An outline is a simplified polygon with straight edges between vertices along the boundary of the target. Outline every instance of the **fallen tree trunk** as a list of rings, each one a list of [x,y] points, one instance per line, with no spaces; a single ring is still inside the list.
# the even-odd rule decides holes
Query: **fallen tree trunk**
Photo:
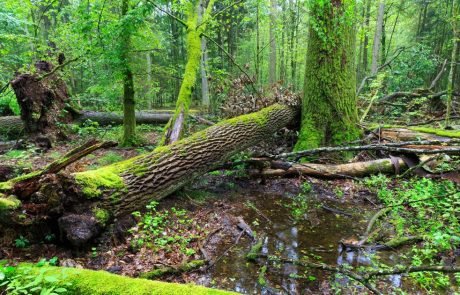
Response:
[[[100,126],[115,125],[123,124],[123,115],[113,112],[82,111],[73,115],[74,122],[81,123],[90,120],[99,124]],[[4,116],[0,118],[0,135],[12,136],[19,135],[24,133],[24,124],[19,116]],[[166,124],[171,117],[171,112],[156,112],[140,111],[136,113],[136,124]]]
[[[110,112],[81,111],[79,116],[75,118],[77,122],[85,122],[86,120],[90,120],[96,122],[102,126],[116,124],[114,125],[123,124],[123,115],[118,113]],[[136,117],[136,124],[160,124],[167,123],[171,116],[171,112],[153,112],[139,111],[135,113]]]
[[[405,128],[403,127],[393,127],[383,128],[379,129],[378,135],[385,140],[402,141],[425,140],[432,140],[447,141],[453,138],[460,138],[460,130],[445,130],[437,128],[421,127],[416,127],[410,126]]]
[[[94,170],[67,175],[63,174],[48,174],[41,176],[38,188],[24,194],[23,177],[0,184],[0,193],[4,195],[0,200],[6,202],[13,211],[11,218],[21,224],[32,223],[36,220],[57,220],[61,234],[75,246],[80,246],[99,234],[103,227],[115,218],[120,218],[144,207],[151,201],[165,197],[204,173],[217,167],[234,154],[262,141],[275,132],[293,121],[297,113],[296,108],[280,105],[274,105],[258,112],[223,121],[217,124],[169,146],[159,147],[150,153]],[[43,206],[43,213],[37,215],[27,211],[27,203],[33,203],[35,207],[39,205]],[[19,199],[7,199],[7,195],[16,195]],[[21,219],[15,218],[15,212],[21,214]],[[22,201],[22,206],[17,204]]]
[[[374,174],[382,173],[383,174],[394,174],[396,170],[395,166],[402,170],[406,169],[407,167],[403,160],[400,158],[386,159],[380,159],[371,161],[332,165],[326,164],[305,163],[301,164],[295,163],[290,165],[284,162],[274,162],[270,168],[250,170],[250,175],[256,177],[277,177],[299,175],[305,175],[322,178],[339,178],[362,177]],[[284,166],[289,165],[289,168],[274,168],[283,166],[284,163]]]

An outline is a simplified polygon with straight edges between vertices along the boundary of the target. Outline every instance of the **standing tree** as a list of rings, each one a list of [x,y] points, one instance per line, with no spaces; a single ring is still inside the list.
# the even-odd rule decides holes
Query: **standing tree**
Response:
[[[381,43],[383,31],[384,17],[385,5],[384,1],[380,1],[379,3],[377,19],[375,32],[374,37],[373,49],[372,54],[371,75],[376,75],[378,70],[378,63]]]
[[[134,85],[133,76],[129,63],[129,51],[131,40],[129,25],[126,16],[129,10],[129,0],[122,0],[121,7],[121,11],[122,23],[120,45],[121,45],[120,52],[120,57],[122,68],[123,90],[123,113],[124,117],[123,124],[123,132],[122,145],[129,146],[133,144],[135,140],[135,129],[136,127],[135,110]]]
[[[206,25],[210,18],[210,14],[214,4],[214,0],[209,0],[207,7],[201,18],[199,17],[200,13],[200,1],[194,1],[187,2],[186,14],[187,18],[186,22],[181,23],[186,26],[187,34],[186,40],[187,54],[187,61],[183,78],[176,104],[176,109],[171,119],[167,124],[165,128],[165,132],[161,142],[162,145],[167,145],[179,140],[182,136],[191,101],[192,92],[196,82],[197,71],[199,70],[202,53],[201,40],[201,35],[205,32]]]
[[[277,5],[276,0],[270,0],[270,15],[269,38],[270,47],[269,60],[269,83],[274,84],[277,80],[277,54],[276,29],[276,21],[277,15],[276,17]]]
[[[453,0],[452,5],[452,24],[453,36],[452,40],[453,44],[452,49],[451,65],[448,78],[447,93],[448,99],[447,97],[447,102],[446,121],[445,119],[446,126],[450,126],[450,114],[452,109],[452,105],[454,88],[454,79],[455,69],[457,65],[458,44],[460,37],[458,25],[460,17],[459,14],[459,7],[458,0]]]
[[[304,93],[302,104],[302,125],[298,141],[295,148],[299,150],[313,148],[323,144],[335,144],[355,139],[361,134],[357,126],[358,120],[355,89],[356,80],[355,61],[355,0],[333,0],[317,1],[311,0],[310,7],[309,41],[306,62]]]

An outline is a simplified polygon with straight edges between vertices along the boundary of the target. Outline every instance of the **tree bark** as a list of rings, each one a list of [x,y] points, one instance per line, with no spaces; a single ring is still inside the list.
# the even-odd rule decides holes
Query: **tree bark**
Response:
[[[302,102],[302,122],[300,134],[295,150],[303,150],[317,147],[321,145],[333,145],[354,140],[361,134],[357,125],[358,120],[356,92],[355,45],[354,13],[354,1],[326,1],[322,4],[316,1],[311,1],[311,11],[308,48],[306,63],[304,94]]]
[[[274,105],[258,112],[223,121],[176,143],[169,146],[159,147],[150,153],[94,170],[70,174],[49,174],[41,176],[38,190],[31,190],[29,185],[24,186],[24,181],[35,175],[17,178],[0,184],[0,205],[6,202],[9,211],[13,211],[11,219],[16,221],[15,214],[25,214],[29,220],[20,219],[22,224],[38,220],[57,221],[62,235],[75,246],[80,246],[99,234],[105,225],[115,218],[120,218],[145,207],[150,201],[163,198],[185,185],[195,178],[219,166],[232,155],[264,140],[270,135],[293,121],[297,113],[296,108],[280,105]],[[45,208],[40,215],[28,211],[32,202],[34,208],[41,207]],[[19,198],[10,197],[12,194]]]

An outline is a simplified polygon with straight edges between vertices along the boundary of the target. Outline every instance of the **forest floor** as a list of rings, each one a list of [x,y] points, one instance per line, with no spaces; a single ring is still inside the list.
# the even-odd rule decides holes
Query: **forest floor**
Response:
[[[102,270],[129,276],[146,276],[167,281],[190,282],[251,294],[332,294],[339,290],[350,293],[367,291],[364,287],[339,274],[324,273],[278,262],[272,262],[261,257],[253,261],[247,260],[246,255],[255,244],[262,242],[261,253],[268,257],[272,255],[296,260],[301,259],[354,268],[388,266],[407,263],[414,244],[400,248],[377,252],[377,248],[355,249],[345,246],[356,244],[362,237],[370,220],[385,201],[380,195],[382,191],[373,188],[383,183],[393,190],[406,189],[407,183],[381,176],[366,181],[344,180],[320,180],[308,177],[265,180],[248,178],[243,169],[210,172],[192,185],[157,203],[152,203],[145,212],[135,213],[133,217],[120,223],[97,240],[92,247],[76,250],[60,243],[60,238],[43,231],[41,242],[30,242],[28,236],[20,236],[13,230],[1,239],[0,258],[13,262],[58,258],[59,265]],[[84,131],[67,142],[46,152],[38,152],[32,148],[20,151],[14,150],[0,156],[1,164],[16,167],[15,175],[40,169],[92,136],[91,132]],[[152,150],[159,135],[159,130],[146,128],[143,133],[144,146],[136,149],[114,148],[99,150],[66,168],[68,172],[81,171],[107,165]],[[404,277],[398,274],[375,282],[380,290],[393,291],[402,289],[408,292],[430,292],[434,289],[449,293],[439,278],[426,279]],[[383,229],[372,238],[377,241],[396,235],[398,230],[389,230],[398,222],[389,217],[378,224]],[[450,251],[442,250],[432,253],[436,261],[450,261],[455,265],[459,265],[460,249]],[[108,130],[104,139],[112,139],[118,131]],[[178,270],[191,262],[198,264],[185,271]],[[455,276],[447,276],[450,285],[456,285]],[[413,226],[408,221],[403,226]],[[450,287],[451,292],[458,287]],[[415,210],[406,205],[406,209]]]

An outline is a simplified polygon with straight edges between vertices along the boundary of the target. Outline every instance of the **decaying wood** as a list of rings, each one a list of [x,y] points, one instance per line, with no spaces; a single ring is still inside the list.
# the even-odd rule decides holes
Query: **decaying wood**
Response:
[[[54,74],[44,76],[53,72],[54,67],[51,63],[44,61],[39,61],[35,65],[39,73],[33,74],[27,73],[19,75],[9,83],[14,91],[21,110],[21,118],[24,124],[25,133],[31,136],[35,136],[39,134],[49,137],[59,136],[59,128],[57,128],[58,123],[67,123],[71,121],[71,114],[64,109],[69,102],[69,98],[65,82],[60,78]]]
[[[460,153],[460,147],[441,145],[439,144],[459,144],[460,140],[453,140],[445,141],[437,140],[413,141],[389,143],[372,144],[357,146],[324,147],[315,149],[293,152],[285,153],[278,155],[272,157],[275,158],[280,159],[287,158],[294,158],[298,159],[304,157],[324,153],[360,151],[381,151],[401,153],[435,154],[443,153],[448,154],[456,154]],[[420,146],[424,146],[427,148],[420,148]]]
[[[217,124],[169,146],[158,148],[150,153],[94,170],[70,174],[47,174],[40,177],[39,188],[22,193],[17,181],[13,179],[8,183],[0,183],[0,193],[7,195],[13,193],[24,203],[15,212],[24,211],[29,200],[35,200],[46,208],[45,213],[46,218],[57,220],[62,236],[76,246],[82,245],[99,233],[106,222],[128,215],[132,212],[143,208],[150,202],[167,196],[195,178],[217,167],[236,153],[246,148],[259,143],[275,132],[284,127],[296,118],[297,110],[288,106],[274,105],[258,112],[223,121]],[[53,216],[47,216],[47,212],[54,212]],[[34,218],[33,213],[27,217]],[[35,197],[39,192],[40,198]]]
[[[391,174],[395,173],[395,160],[389,158],[385,159],[380,159],[371,161],[341,164],[326,164],[304,163],[298,163],[276,162],[272,165],[289,165],[289,168],[285,169],[279,168],[266,168],[261,170],[257,169],[250,170],[250,175],[256,177],[280,177],[298,175],[305,175],[322,178],[347,178],[362,177],[379,173],[386,174]],[[397,157],[397,164],[401,170],[406,169],[407,167],[403,160]]]

